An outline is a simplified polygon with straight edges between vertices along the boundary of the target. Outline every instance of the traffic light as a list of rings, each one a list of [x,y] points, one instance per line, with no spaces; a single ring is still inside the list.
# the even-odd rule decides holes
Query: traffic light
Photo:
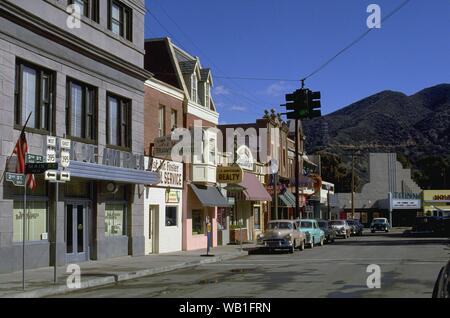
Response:
[[[288,111],[292,111],[286,114],[288,119],[299,119],[303,118],[308,115],[307,99],[306,90],[300,89],[291,94],[286,94],[286,99],[287,103],[284,105]]]
[[[321,115],[321,109],[320,111],[321,105],[321,100],[320,102],[321,96],[321,92],[313,92],[309,90],[307,90],[307,96],[308,114],[308,118],[313,119],[311,118],[320,117]]]

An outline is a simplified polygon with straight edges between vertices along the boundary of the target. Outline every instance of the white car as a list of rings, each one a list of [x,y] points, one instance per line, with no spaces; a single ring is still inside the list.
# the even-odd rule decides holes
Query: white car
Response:
[[[328,222],[335,231],[337,237],[338,236],[342,237],[346,239],[350,237],[351,235],[351,226],[349,226],[346,220],[335,220]]]

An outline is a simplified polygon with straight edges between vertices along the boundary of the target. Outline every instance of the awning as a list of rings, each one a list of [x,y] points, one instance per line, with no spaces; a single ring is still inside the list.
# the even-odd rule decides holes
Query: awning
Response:
[[[228,207],[230,206],[228,202],[227,198],[225,198],[217,187],[206,186],[202,186],[193,184],[189,184],[194,192],[201,203],[206,207]]]
[[[272,198],[254,174],[245,172],[243,177],[243,181],[239,185],[244,188],[244,195],[248,201],[272,201]]]
[[[132,169],[123,168],[76,161],[71,161],[68,170],[73,178],[74,177],[92,180],[108,181],[122,183],[148,185],[154,185],[160,183],[160,178],[159,173],[155,172]]]
[[[317,168],[318,165],[312,162],[307,155],[303,155],[302,158],[304,161],[305,162],[313,166],[316,166]]]

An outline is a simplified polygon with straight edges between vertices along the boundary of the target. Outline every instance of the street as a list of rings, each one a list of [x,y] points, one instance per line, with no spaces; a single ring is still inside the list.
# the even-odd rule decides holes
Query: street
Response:
[[[83,298],[87,297],[170,298],[218,298],[222,297],[291,298],[302,298],[317,297],[321,298],[370,297],[430,298],[439,271],[450,258],[449,239],[403,237],[399,230],[387,234],[383,233],[372,234],[365,232],[363,237],[353,237],[346,240],[338,239],[335,244],[316,247],[292,254],[278,253],[259,253],[220,263],[204,265],[189,269],[175,271],[159,275],[142,278],[101,288],[80,291],[60,296]],[[371,263],[381,267],[381,289],[369,289],[365,283],[370,274],[366,270]]]

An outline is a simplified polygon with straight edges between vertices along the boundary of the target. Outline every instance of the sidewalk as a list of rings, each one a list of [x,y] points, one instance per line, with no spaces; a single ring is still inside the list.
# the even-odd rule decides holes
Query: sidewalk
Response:
[[[138,257],[126,257],[97,261],[92,261],[79,264],[81,271],[81,289],[102,286],[141,277],[148,276],[180,269],[187,268],[209,263],[215,263],[248,255],[245,250],[253,246],[245,244],[244,251],[240,252],[240,246],[233,245],[227,246],[223,246],[212,249],[210,253],[214,255],[213,257],[201,257],[205,254],[207,250],[187,251],[158,255],[153,255]],[[66,273],[67,266],[57,267],[58,285],[53,285],[53,267],[49,267],[25,271],[25,291],[22,290],[22,272],[18,272],[5,274],[0,274],[0,298],[36,298],[67,293],[75,290],[67,288],[66,281],[70,274]]]

